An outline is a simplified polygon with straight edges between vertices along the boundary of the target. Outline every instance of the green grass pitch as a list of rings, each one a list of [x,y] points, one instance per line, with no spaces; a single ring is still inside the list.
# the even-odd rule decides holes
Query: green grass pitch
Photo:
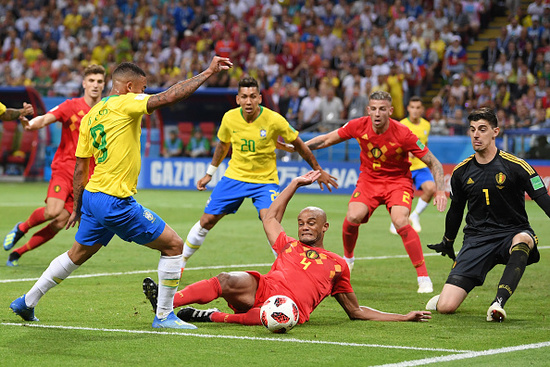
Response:
[[[213,323],[198,324],[199,330],[186,332],[163,332],[150,328],[154,315],[141,290],[141,281],[146,275],[155,278],[159,253],[116,238],[60,285],[50,291],[35,308],[39,323],[26,324],[8,309],[9,303],[28,290],[54,257],[69,249],[74,239],[75,229],[63,231],[47,244],[24,255],[16,268],[5,267],[6,251],[0,262],[0,366],[150,366],[154,365],[201,366],[281,366],[376,366],[380,365],[411,366],[431,364],[450,366],[549,365],[550,339],[548,269],[550,257],[550,219],[530,200],[527,205],[531,223],[540,240],[541,262],[527,268],[517,291],[505,307],[509,318],[502,324],[485,322],[485,313],[494,296],[503,267],[499,265],[490,273],[484,286],[475,289],[455,315],[434,315],[429,323],[395,323],[350,321],[334,299],[328,298],[314,311],[309,322],[283,335],[269,333],[265,328]],[[431,296],[417,294],[416,275],[399,237],[389,234],[389,216],[384,208],[379,208],[368,224],[361,226],[352,283],[361,304],[385,311],[402,313],[423,308]],[[268,271],[273,257],[251,201],[247,199],[236,214],[227,216],[211,231],[202,247],[188,263],[180,286],[217,275],[221,271],[249,270]],[[209,192],[141,190],[135,197],[139,202],[156,212],[184,238],[202,213]],[[288,207],[283,225],[290,235],[297,236],[296,216],[301,208],[311,205],[320,206],[326,211],[331,226],[325,238],[326,248],[342,255],[341,228],[349,196],[334,193],[329,195],[296,194]],[[36,207],[42,205],[47,189],[44,183],[7,184],[0,185],[0,233],[1,239],[19,221],[25,220]],[[426,256],[426,261],[437,295],[445,281],[452,262],[448,259],[434,254],[424,246],[441,240],[445,215],[430,207],[421,215],[423,229],[420,235]],[[217,300],[210,305],[229,311],[223,300]],[[24,244],[32,234],[32,230],[17,245]]]

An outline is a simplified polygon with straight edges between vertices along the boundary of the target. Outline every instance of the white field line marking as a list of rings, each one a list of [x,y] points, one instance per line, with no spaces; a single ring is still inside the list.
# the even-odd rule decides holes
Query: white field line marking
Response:
[[[457,354],[417,360],[407,361],[397,363],[380,365],[373,367],[402,367],[419,366],[436,363],[447,362],[475,358],[479,357],[526,350],[533,349],[538,349],[548,347],[550,347],[550,341],[544,342],[507,347],[474,352],[469,352],[461,354]]]
[[[56,329],[92,331],[138,334],[172,335],[201,338],[210,338],[247,340],[258,341],[266,341],[285,342],[309,344],[317,344],[356,347],[363,347],[378,348],[397,349],[456,353],[474,353],[469,350],[463,350],[436,348],[426,348],[403,346],[398,346],[374,344],[352,343],[312,340],[307,340],[292,338],[260,337],[237,336],[227,335],[222,335],[200,334],[182,332],[168,331],[136,330],[115,329],[97,328],[52,325],[48,325],[17,323],[6,323],[2,322],[0,325],[5,326],[33,327],[37,328]]]
[[[244,264],[222,265],[198,267],[185,268],[185,271],[207,270],[218,269],[244,268],[267,267],[271,267],[273,263],[260,263],[256,264]],[[141,270],[124,272],[99,273],[91,274],[71,275],[69,278],[73,279],[78,278],[87,278],[109,276],[131,275],[136,274],[142,274],[157,273],[156,269],[151,270]],[[361,257],[356,258],[355,261],[370,260],[394,259],[401,258],[408,258],[408,255],[393,255],[391,256]],[[0,279],[0,283],[9,283],[18,282],[35,281],[39,278],[19,278],[17,279]],[[425,253],[424,257],[441,256],[437,253]],[[538,246],[539,250],[544,249],[550,249],[550,246]]]

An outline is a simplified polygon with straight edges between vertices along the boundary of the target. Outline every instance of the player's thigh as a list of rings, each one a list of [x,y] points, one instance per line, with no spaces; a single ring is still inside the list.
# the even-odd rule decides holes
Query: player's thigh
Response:
[[[349,222],[358,224],[367,222],[370,216],[370,212],[369,208],[365,203],[357,201],[350,201],[348,204],[348,209],[346,214],[346,218]]]
[[[259,280],[248,272],[238,271],[236,272],[227,272],[221,273],[217,276],[222,290],[222,297],[235,309],[242,312],[254,306]]]
[[[458,286],[451,284],[445,284],[441,293],[437,304],[437,308],[438,312],[443,313],[452,313],[456,311],[456,310],[466,298],[468,294],[465,290]]]

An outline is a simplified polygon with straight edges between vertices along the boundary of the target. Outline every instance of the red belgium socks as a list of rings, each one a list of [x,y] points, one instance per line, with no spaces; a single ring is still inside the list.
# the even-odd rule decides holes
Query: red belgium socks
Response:
[[[428,276],[427,269],[425,263],[419,236],[410,224],[409,224],[396,231],[401,237],[405,248],[413,265],[416,269],[417,273],[417,276]]]

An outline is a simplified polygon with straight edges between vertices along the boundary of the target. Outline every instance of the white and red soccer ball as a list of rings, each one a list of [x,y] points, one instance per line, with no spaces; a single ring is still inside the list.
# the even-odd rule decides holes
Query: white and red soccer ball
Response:
[[[277,295],[271,297],[265,301],[260,310],[260,319],[262,324],[269,330],[274,333],[284,333],[292,329],[299,321],[299,311],[294,301],[289,297],[282,295]]]

